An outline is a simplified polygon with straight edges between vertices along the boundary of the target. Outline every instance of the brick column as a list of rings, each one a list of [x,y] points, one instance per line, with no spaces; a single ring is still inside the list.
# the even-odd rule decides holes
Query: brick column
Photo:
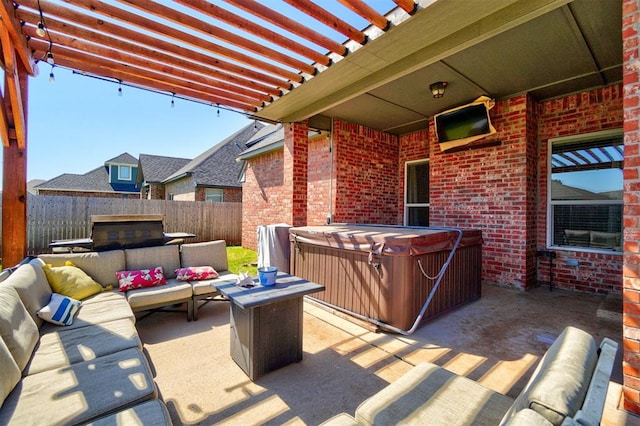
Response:
[[[624,409],[640,415],[640,271],[638,266],[640,262],[640,225],[639,221],[640,211],[640,154],[639,150],[640,138],[640,58],[638,53],[639,43],[638,30],[640,23],[640,0],[623,0],[623,20],[622,25],[624,104],[624,142],[625,148],[624,173],[624,253],[623,276],[623,343]]]
[[[302,226],[307,225],[307,198],[308,152],[308,124],[305,122],[298,122],[294,123],[287,123],[284,128],[285,132],[284,137],[284,186],[290,190],[290,200],[286,201],[291,203],[289,211],[291,215],[289,223],[293,226]]]

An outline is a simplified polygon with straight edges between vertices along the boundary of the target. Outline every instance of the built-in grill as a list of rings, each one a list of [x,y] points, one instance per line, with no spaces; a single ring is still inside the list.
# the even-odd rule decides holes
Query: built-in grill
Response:
[[[91,215],[91,238],[52,241],[49,245],[54,251],[67,251],[80,250],[103,251],[117,249],[146,247],[176,243],[181,241],[185,238],[195,237],[195,234],[182,232],[164,233],[164,215],[149,214],[147,215]]]

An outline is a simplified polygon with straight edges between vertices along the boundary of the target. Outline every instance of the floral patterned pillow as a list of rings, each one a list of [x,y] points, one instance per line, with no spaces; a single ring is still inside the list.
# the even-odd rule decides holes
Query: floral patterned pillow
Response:
[[[176,278],[184,281],[188,280],[192,281],[201,280],[212,279],[218,277],[218,273],[210,266],[198,266],[196,267],[192,267],[180,268],[175,270]]]
[[[149,287],[166,284],[166,280],[163,274],[163,268],[160,266],[154,268],[148,269],[125,271],[120,271],[116,272],[117,278],[119,282],[119,290],[123,292],[129,290],[138,288]]]

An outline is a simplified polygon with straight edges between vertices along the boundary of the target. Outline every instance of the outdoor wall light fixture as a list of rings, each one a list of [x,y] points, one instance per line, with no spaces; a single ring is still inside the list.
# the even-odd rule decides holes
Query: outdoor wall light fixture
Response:
[[[439,82],[432,83],[429,87],[432,94],[434,98],[440,98],[444,96],[445,90],[445,89],[448,84],[447,82],[439,81]]]

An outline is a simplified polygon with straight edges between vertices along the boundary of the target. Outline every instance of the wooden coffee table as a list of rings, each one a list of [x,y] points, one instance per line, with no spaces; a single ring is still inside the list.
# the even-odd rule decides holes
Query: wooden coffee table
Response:
[[[292,363],[302,361],[303,301],[304,295],[324,290],[324,286],[284,273],[278,272],[275,286],[261,286],[256,277],[254,280],[255,286],[247,288],[237,286],[234,280],[216,282],[214,285],[219,292],[230,299],[230,329],[231,339],[230,350],[232,358],[248,376],[253,381],[267,373]]]

